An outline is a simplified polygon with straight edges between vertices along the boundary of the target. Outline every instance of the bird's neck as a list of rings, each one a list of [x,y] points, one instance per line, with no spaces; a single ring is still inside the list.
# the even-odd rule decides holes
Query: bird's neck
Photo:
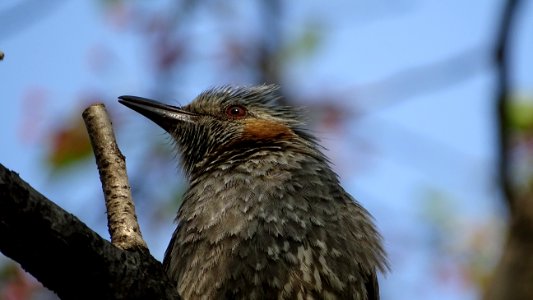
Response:
[[[337,182],[337,178],[330,169],[320,152],[314,150],[288,149],[277,146],[270,146],[257,149],[243,149],[239,151],[230,152],[209,161],[207,165],[201,165],[203,172],[192,176],[189,189],[186,195],[178,217],[179,221],[192,220],[195,226],[204,228],[225,227],[230,231],[239,230],[239,226],[230,222],[246,222],[246,217],[254,217],[259,214],[273,216],[283,211],[284,205],[291,209],[298,205],[307,206],[306,202],[302,201],[301,192],[312,187],[317,184],[326,185]]]
[[[290,168],[299,161],[308,160],[308,161],[325,162],[325,159],[321,152],[312,145],[304,141],[291,141],[289,142],[281,141],[274,143],[270,142],[266,143],[257,142],[251,143],[242,143],[238,145],[234,145],[230,148],[205,153],[203,157],[187,167],[189,176],[191,183],[204,180],[206,176],[210,176],[210,172],[214,170],[230,170],[242,168],[246,171],[246,167],[250,167],[248,176],[254,177],[254,169],[258,167],[269,169],[271,166]],[[184,159],[187,162],[192,160]]]

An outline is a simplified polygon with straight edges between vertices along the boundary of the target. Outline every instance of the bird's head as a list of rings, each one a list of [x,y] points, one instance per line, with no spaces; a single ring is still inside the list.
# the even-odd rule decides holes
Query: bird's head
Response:
[[[232,87],[226,86],[209,90],[202,93],[188,105],[181,107],[173,106],[134,96],[121,96],[119,102],[147,117],[168,132],[176,142],[181,153],[184,167],[190,176],[197,168],[215,159],[222,157],[233,157],[237,154],[251,152],[250,150],[266,148],[285,150],[288,145],[304,148],[314,148],[314,140],[302,127],[303,123],[297,112],[293,108],[279,105],[277,87],[273,85],[263,85],[251,87]]]

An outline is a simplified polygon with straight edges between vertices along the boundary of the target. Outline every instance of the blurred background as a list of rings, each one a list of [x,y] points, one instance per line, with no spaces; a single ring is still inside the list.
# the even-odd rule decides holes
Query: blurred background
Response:
[[[153,256],[161,260],[175,226],[174,219],[186,185],[169,141],[163,130],[117,102],[117,97],[126,94],[147,97],[175,105],[186,104],[205,89],[224,84],[278,83],[287,103],[307,107],[309,125],[320,138],[344,187],[373,214],[385,241],[393,270],[380,278],[382,299],[480,299],[501,255],[509,215],[499,176],[502,166],[498,96],[502,87],[501,62],[494,59],[508,2],[495,0],[422,0],[282,1],[192,1],[188,0],[124,1],[4,0],[0,2],[0,50],[6,54],[0,65],[0,163],[15,171],[32,186],[108,239],[104,202],[94,158],[81,116],[83,109],[94,102],[104,102],[112,117],[119,145],[125,155],[140,225]],[[515,11],[508,34],[507,70],[508,127],[514,133],[504,163],[512,165],[513,187],[527,186],[531,178],[533,109],[533,1],[524,1]],[[10,259],[0,255],[0,299],[53,299],[53,295]]]

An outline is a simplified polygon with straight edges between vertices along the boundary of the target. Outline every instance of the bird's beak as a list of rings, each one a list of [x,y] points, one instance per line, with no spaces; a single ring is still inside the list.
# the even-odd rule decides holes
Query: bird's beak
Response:
[[[197,116],[196,114],[186,111],[178,107],[135,96],[119,96],[119,102],[143,115],[157,124],[164,129],[168,131],[175,127],[178,123],[185,122],[189,123],[194,122]]]

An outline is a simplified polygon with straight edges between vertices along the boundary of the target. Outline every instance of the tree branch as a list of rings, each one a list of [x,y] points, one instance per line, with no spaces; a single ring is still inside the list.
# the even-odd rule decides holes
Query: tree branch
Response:
[[[179,299],[176,289],[167,277],[160,263],[146,252],[121,250],[99,236],[74,216],[65,211],[42,195],[21,179],[16,173],[9,170],[0,164],[0,250],[5,254],[21,264],[23,268],[33,275],[46,286],[63,299]]]
[[[122,249],[136,249],[148,251],[147,245],[143,239],[137,219],[129,185],[126,169],[125,158],[122,154],[117,144],[111,123],[104,105],[100,103],[88,107],[82,114],[90,138],[99,172],[106,203],[108,222],[108,228],[111,238],[112,244]]]
[[[515,205],[514,196],[512,190],[510,157],[509,154],[510,145],[509,130],[509,117],[508,106],[509,86],[508,65],[507,60],[510,36],[513,18],[519,2],[518,0],[508,0],[503,12],[494,52],[494,59],[497,70],[497,92],[496,101],[498,122],[499,152],[499,162],[498,169],[500,176],[499,180],[503,195],[511,211],[513,211]]]
[[[496,102],[499,130],[499,180],[503,196],[510,210],[510,214],[507,238],[503,252],[490,284],[488,284],[484,296],[484,300],[525,299],[533,299],[533,290],[530,285],[533,280],[533,230],[533,204],[532,200],[533,190],[533,184],[530,183],[529,187],[519,191],[513,188],[512,179],[512,167],[510,158],[511,146],[508,106],[509,96],[509,77],[508,56],[513,23],[519,7],[520,1],[516,0],[509,0],[505,5],[494,52],[494,59],[497,69],[497,81],[498,79]]]

